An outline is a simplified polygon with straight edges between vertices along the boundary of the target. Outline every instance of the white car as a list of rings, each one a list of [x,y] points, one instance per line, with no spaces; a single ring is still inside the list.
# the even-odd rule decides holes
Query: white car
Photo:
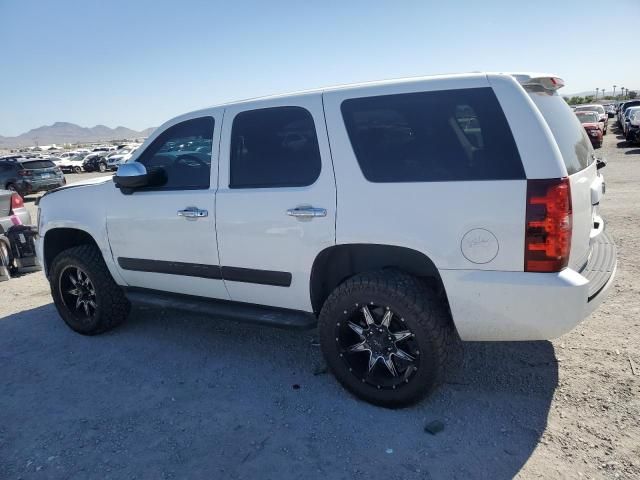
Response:
[[[85,155],[79,154],[74,155],[66,157],[54,162],[57,166],[61,168],[65,173],[81,173],[83,170],[83,163]]]
[[[133,155],[137,147],[135,148],[124,148],[107,156],[106,158],[108,170],[116,170],[122,164],[127,162]]]
[[[453,339],[505,341],[550,339],[564,334],[590,314],[604,299],[616,273],[616,250],[598,210],[605,190],[601,166],[579,121],[557,92],[564,82],[554,75],[473,73],[367,83],[227,104],[182,115],[160,126],[115,176],[72,185],[43,196],[39,203],[38,255],[46,271],[59,314],[72,330],[90,335],[113,328],[128,317],[132,301],[209,313],[213,319],[231,318],[284,327],[318,328],[322,351],[331,370],[347,389],[369,402],[386,406],[408,405],[426,395],[440,379]]]

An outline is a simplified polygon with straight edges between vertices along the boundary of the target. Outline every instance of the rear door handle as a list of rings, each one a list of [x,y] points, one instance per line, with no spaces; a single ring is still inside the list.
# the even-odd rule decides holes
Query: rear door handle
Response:
[[[327,210],[323,208],[309,207],[306,206],[293,208],[287,210],[287,215],[302,218],[327,217]]]
[[[183,210],[178,210],[177,215],[181,217],[190,218],[202,218],[208,216],[208,211],[203,209],[199,209],[196,207],[188,207]]]

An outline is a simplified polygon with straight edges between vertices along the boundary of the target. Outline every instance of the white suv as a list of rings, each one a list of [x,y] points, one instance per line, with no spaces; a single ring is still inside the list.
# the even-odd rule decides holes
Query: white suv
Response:
[[[53,298],[63,320],[78,333],[96,334],[123,322],[129,313],[131,301],[196,310],[218,318],[242,319],[264,324],[305,328],[318,326],[322,350],[332,371],[343,385],[362,399],[385,406],[406,405],[424,396],[439,380],[452,340],[534,340],[558,337],[586,317],[603,299],[616,269],[616,252],[597,210],[605,188],[592,147],[576,117],[556,91],[563,81],[550,75],[476,73],[360,84],[228,104],[181,115],[160,127],[114,176],[72,185],[46,195],[40,200],[38,253],[50,281]]]

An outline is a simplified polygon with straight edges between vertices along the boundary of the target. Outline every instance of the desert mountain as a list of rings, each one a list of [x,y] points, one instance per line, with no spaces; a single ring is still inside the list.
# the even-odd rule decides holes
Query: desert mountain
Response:
[[[39,127],[15,137],[6,137],[0,136],[0,147],[12,147],[71,143],[80,143],[112,140],[144,138],[148,136],[155,128],[148,128],[142,131],[137,131],[121,126],[114,128],[110,128],[104,125],[99,125],[89,128],[66,122],[57,122],[52,125]]]

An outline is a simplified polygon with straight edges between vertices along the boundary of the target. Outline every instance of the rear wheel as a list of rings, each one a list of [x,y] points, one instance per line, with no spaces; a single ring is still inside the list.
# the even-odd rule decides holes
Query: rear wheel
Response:
[[[70,328],[79,333],[87,335],[94,335],[110,329],[122,323],[127,317],[130,310],[130,304],[121,288],[113,280],[98,248],[93,245],[81,245],[61,252],[53,261],[51,267],[50,284],[53,300],[60,315]]]
[[[106,164],[101,162],[100,164],[99,162],[99,171],[103,173],[107,171],[107,166]]]
[[[341,285],[329,296],[322,309],[319,321],[320,340],[323,353],[330,368],[342,385],[357,396],[371,403],[387,407],[398,407],[416,402],[429,393],[437,384],[443,372],[446,361],[448,341],[452,332],[448,310],[444,301],[417,279],[397,271],[388,270],[357,275]]]
[[[77,174],[78,174],[82,172],[82,168],[78,166],[77,166],[73,168],[73,171]]]

